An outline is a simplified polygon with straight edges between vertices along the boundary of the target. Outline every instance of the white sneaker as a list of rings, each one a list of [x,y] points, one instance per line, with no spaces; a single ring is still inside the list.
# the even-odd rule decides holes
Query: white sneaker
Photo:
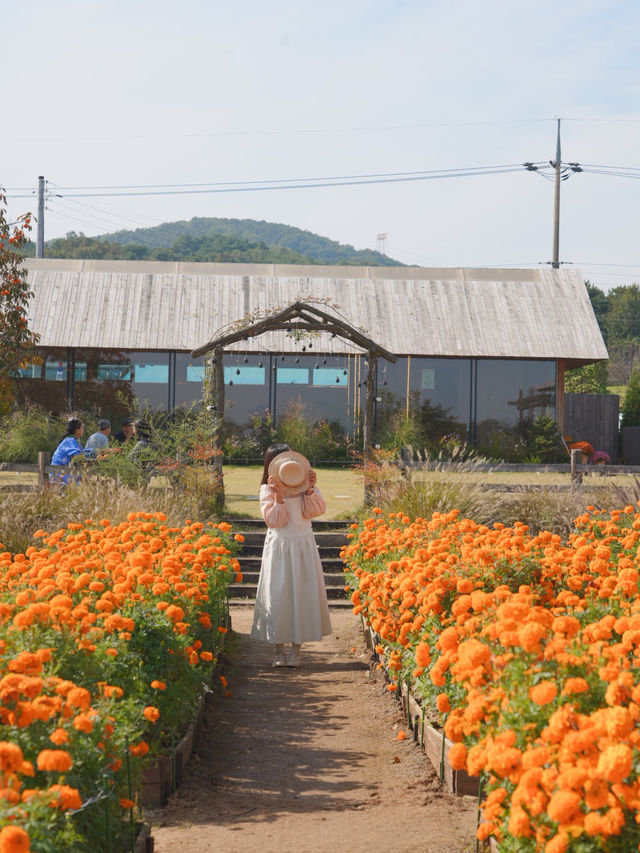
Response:
[[[292,651],[286,658],[286,667],[300,667],[300,653],[296,651]]]
[[[276,667],[283,667],[288,665],[284,652],[279,652],[275,655],[272,666]]]

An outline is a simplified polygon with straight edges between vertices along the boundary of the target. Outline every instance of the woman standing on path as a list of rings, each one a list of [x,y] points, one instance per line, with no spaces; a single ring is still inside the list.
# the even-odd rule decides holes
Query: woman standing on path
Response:
[[[285,444],[274,444],[266,450],[260,493],[260,505],[263,518],[269,529],[265,538],[251,634],[252,638],[275,644],[274,666],[299,667],[302,642],[317,641],[332,633],[322,567],[310,520],[326,511],[325,503],[316,486],[316,476],[305,457],[293,451]],[[291,643],[290,654],[285,654],[285,643]]]

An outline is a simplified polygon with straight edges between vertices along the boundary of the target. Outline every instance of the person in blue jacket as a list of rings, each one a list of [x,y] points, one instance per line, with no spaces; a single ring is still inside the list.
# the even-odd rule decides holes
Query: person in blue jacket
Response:
[[[67,424],[66,431],[61,441],[54,452],[51,462],[52,466],[65,466],[69,464],[73,458],[79,455],[88,457],[89,456],[82,447],[79,441],[83,434],[84,430],[84,424],[79,418],[70,418]],[[53,477],[59,482],[66,484],[70,482],[72,478],[70,474],[62,474]]]

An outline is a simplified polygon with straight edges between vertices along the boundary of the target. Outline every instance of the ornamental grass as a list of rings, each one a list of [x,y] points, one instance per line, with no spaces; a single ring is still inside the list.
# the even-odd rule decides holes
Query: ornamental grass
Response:
[[[525,524],[478,524],[453,511],[424,518],[378,511],[352,530],[352,542],[343,550],[356,614],[360,612],[380,638],[378,648],[393,684],[405,680],[454,744],[448,755],[452,765],[482,779],[483,800],[479,839],[496,838],[500,852],[586,853],[640,850],[640,570],[640,512],[630,504],[623,509],[606,512],[592,506],[575,520],[574,532],[566,540],[548,530],[533,535]]]
[[[170,527],[164,515],[139,512],[116,524],[109,520],[73,522],[51,533],[36,532],[36,542],[22,553],[0,552],[0,851],[129,850],[143,757],[166,754],[173,740],[185,732],[198,701],[210,680],[225,628],[227,585],[239,571],[228,524],[205,526],[199,522]]]

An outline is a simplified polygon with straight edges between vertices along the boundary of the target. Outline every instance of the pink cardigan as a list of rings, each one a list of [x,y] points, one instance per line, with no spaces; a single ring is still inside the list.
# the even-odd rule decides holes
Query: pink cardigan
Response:
[[[289,522],[289,512],[286,505],[286,501],[281,504],[277,503],[275,492],[268,485],[262,485],[260,489],[260,509],[265,522],[269,528],[282,528]],[[319,491],[314,486],[314,492],[310,495],[302,494],[302,517],[309,520],[326,512],[326,505]]]

